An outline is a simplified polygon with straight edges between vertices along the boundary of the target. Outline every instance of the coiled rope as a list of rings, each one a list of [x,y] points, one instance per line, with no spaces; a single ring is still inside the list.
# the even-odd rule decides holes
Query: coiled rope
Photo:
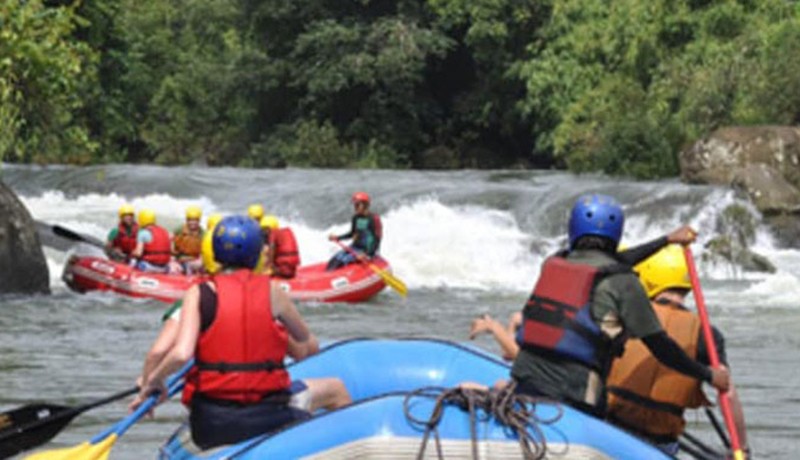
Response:
[[[551,400],[514,393],[516,384],[512,381],[503,390],[489,389],[426,387],[410,392],[404,400],[404,413],[409,422],[425,432],[417,456],[418,460],[424,457],[431,434],[433,432],[438,459],[444,459],[441,441],[437,427],[443,416],[445,407],[449,405],[458,407],[469,412],[473,460],[479,460],[476,422],[494,418],[502,425],[510,428],[517,435],[524,460],[538,460],[544,458],[547,453],[546,438],[538,425],[551,424],[562,418],[563,408]],[[428,419],[418,419],[411,414],[410,406],[412,399],[421,397],[435,399],[434,409]],[[557,412],[553,417],[541,418],[536,414],[535,403],[545,402],[556,405]],[[479,413],[476,409],[480,409],[483,413]]]

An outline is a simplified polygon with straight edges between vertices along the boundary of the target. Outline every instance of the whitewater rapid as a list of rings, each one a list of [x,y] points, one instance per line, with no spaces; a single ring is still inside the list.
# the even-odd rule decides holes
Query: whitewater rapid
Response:
[[[491,291],[496,290],[516,292],[528,290],[537,275],[542,259],[565,245],[565,235],[552,232],[558,226],[524,225],[512,210],[494,209],[483,204],[448,204],[433,194],[426,194],[381,211],[385,234],[381,252],[392,264],[396,273],[412,288],[432,289],[451,288]],[[91,193],[70,196],[59,190],[48,190],[36,195],[23,195],[21,199],[37,220],[66,227],[103,240],[117,220],[117,209],[124,203],[132,203],[138,210],[146,207],[156,210],[160,224],[172,229],[181,226],[183,209],[191,205],[200,206],[204,211],[204,219],[212,213],[232,214],[245,212],[246,203],[238,208],[217,204],[212,197],[200,195],[189,198],[180,198],[161,193],[138,196]],[[623,241],[630,246],[655,238],[686,223],[700,230],[699,244],[695,245],[696,255],[703,255],[702,245],[717,234],[709,229],[715,228],[717,217],[727,205],[739,202],[730,191],[718,189],[690,202],[673,204],[663,213],[649,212],[667,197],[666,192],[654,194],[625,205],[627,215]],[[778,248],[766,227],[758,226],[755,250],[769,258],[779,270],[774,274],[743,272],[727,264],[700,264],[703,276],[715,280],[750,280],[756,282],[745,293],[760,296],[770,294],[768,303],[782,304],[800,296],[799,273],[800,251]],[[345,233],[350,225],[346,218],[325,226],[318,226],[296,209],[289,215],[276,214],[282,225],[292,227],[297,237],[303,262],[310,263],[326,260],[338,249],[327,240],[328,233]],[[47,248],[46,254],[53,287],[63,287],[60,277],[66,254]],[[562,223],[568,218],[564,209]]]

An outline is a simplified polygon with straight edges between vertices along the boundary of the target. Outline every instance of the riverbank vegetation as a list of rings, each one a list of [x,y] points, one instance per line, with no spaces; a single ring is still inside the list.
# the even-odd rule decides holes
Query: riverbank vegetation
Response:
[[[171,164],[194,162],[257,166],[376,167],[554,167],[652,178],[677,174],[677,151],[718,127],[733,124],[797,124],[800,120],[800,6],[787,0],[563,0],[171,0],[87,0],[75,1],[11,0],[0,4],[0,160],[43,163],[152,162]]]

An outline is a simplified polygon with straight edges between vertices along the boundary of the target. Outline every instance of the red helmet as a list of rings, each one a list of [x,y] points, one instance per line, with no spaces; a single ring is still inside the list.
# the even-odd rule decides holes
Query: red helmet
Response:
[[[370,199],[369,195],[365,192],[357,192],[352,195],[351,201],[354,203],[364,202],[365,203],[370,203]]]

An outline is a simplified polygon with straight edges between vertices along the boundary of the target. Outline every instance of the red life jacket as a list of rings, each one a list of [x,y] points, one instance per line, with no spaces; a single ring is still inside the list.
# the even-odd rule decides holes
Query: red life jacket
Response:
[[[300,263],[299,249],[293,231],[288,227],[273,230],[270,234],[271,239],[275,246],[275,253],[273,261],[275,275],[285,278],[290,278],[294,277],[297,267]]]
[[[287,352],[288,342],[287,334],[273,318],[270,299],[271,293],[270,277],[254,274],[249,270],[243,269],[230,274],[217,275],[212,279],[217,288],[217,303],[216,314],[210,326],[200,334],[195,352],[195,365],[187,378],[192,383],[184,389],[184,403],[189,401],[193,393],[200,393],[209,397],[245,403],[255,403],[272,393],[288,389],[290,385],[289,373],[282,366]]]
[[[611,341],[604,335],[591,315],[591,307],[594,288],[606,276],[616,273],[630,272],[630,267],[618,264],[598,268],[589,265],[572,263],[560,256],[554,256],[547,259],[543,265],[542,272],[530,297],[523,310],[522,339],[522,347],[534,353],[548,355],[558,359],[566,359],[580,363],[604,375],[607,367],[611,349]]]
[[[171,255],[171,243],[169,231],[157,225],[150,225],[144,228],[150,232],[152,236],[151,242],[144,244],[142,258],[140,259],[155,265],[165,265],[169,263]]]
[[[131,227],[127,227],[124,223],[120,222],[118,226],[116,236],[112,242],[112,246],[121,250],[128,258],[136,247],[137,243],[138,228],[138,224],[134,223]]]

